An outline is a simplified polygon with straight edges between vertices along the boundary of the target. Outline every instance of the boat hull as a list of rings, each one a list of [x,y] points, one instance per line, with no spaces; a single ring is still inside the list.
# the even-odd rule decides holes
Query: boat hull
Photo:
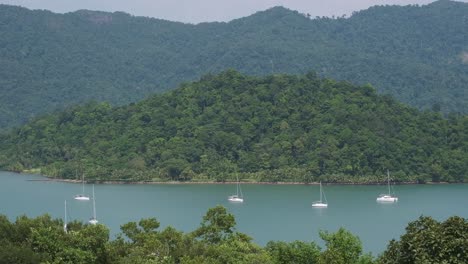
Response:
[[[319,202],[315,203],[312,203],[312,207],[317,208],[324,208],[328,207],[328,204]]]
[[[243,202],[243,198],[242,198],[235,196],[230,196],[228,199],[228,201],[233,202],[241,203]]]
[[[89,201],[90,199],[89,197],[85,196],[75,196],[74,199],[80,201]]]
[[[393,203],[398,201],[398,197],[395,197],[386,195],[384,196],[379,197],[375,200],[378,202],[385,203]]]

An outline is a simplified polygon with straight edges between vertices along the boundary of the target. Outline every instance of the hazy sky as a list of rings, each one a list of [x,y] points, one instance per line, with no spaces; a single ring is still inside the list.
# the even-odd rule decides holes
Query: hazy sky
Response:
[[[267,9],[271,7],[280,5],[304,13],[309,13],[312,17],[319,16],[340,16],[344,14],[350,14],[354,11],[362,10],[374,5],[397,4],[397,5],[420,4],[428,4],[434,0],[0,0],[2,4],[18,5],[32,9],[46,9],[55,12],[62,13],[84,9],[106,11],[123,11],[138,16],[146,16],[176,21],[193,23],[219,21],[228,21],[233,19],[247,16],[259,11]]]

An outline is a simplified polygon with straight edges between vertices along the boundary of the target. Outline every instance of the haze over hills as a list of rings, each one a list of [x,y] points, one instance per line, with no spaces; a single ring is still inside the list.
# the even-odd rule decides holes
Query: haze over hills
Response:
[[[152,93],[174,88],[181,82],[193,80],[209,72],[215,73],[230,68],[249,74],[260,75],[275,73],[304,73],[312,70],[323,76],[349,81],[359,84],[371,83],[379,92],[392,94],[400,100],[420,108],[428,108],[445,112],[468,112],[468,39],[465,32],[468,27],[468,4],[449,1],[438,1],[425,6],[380,6],[356,13],[349,18],[323,18],[311,19],[302,14],[281,7],[277,7],[226,23],[205,23],[194,25],[134,16],[119,12],[109,13],[84,10],[61,15],[46,11],[33,11],[19,7],[0,5],[0,86],[2,95],[0,99],[0,127],[10,127],[24,122],[35,115],[94,100],[123,104],[141,99]]]
[[[389,96],[380,96],[368,85],[359,87],[348,83],[319,78],[312,72],[304,76],[280,75],[261,77],[249,77],[234,71],[227,71],[215,76],[207,75],[197,82],[184,84],[179,88],[127,106],[112,108],[106,103],[90,104],[40,118],[8,134],[0,135],[0,168],[10,170],[40,169],[43,174],[54,177],[75,178],[78,171],[86,174],[87,180],[123,180],[128,181],[169,180],[234,180],[237,173],[241,178],[257,181],[295,181],[306,182],[322,180],[329,182],[378,182],[389,168],[393,177],[400,181],[439,181],[462,182],[468,178],[468,116],[449,115],[447,119],[436,113],[418,111],[395,101]]]

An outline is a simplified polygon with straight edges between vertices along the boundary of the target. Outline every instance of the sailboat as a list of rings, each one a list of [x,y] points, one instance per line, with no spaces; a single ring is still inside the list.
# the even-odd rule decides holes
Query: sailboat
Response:
[[[85,183],[84,178],[84,173],[82,176],[82,193],[80,194],[75,195],[74,198],[75,200],[82,201],[89,201],[90,199],[89,197],[84,194],[84,187]]]
[[[312,207],[319,208],[324,208],[328,207],[328,204],[326,200],[326,197],[323,191],[321,181],[320,183],[320,200],[312,203]],[[322,200],[322,196],[323,198],[325,200]]]
[[[65,207],[64,212],[65,212],[64,217],[64,222],[63,229],[66,234],[68,232],[67,225],[68,220],[67,219],[67,204],[65,199],[65,205],[64,203]]]
[[[388,190],[388,194],[383,194],[379,195],[376,200],[377,202],[390,203],[396,202],[398,201],[398,197],[391,195],[390,186],[390,179],[389,172],[387,169],[387,180]]]
[[[96,215],[95,197],[94,188],[94,183],[93,186],[92,190],[93,196],[92,198],[93,202],[93,216],[90,218],[89,223],[93,225],[96,225],[98,222]]]
[[[237,202],[242,203],[244,201],[242,192],[238,176],[237,174],[237,182],[236,195],[232,195],[228,197],[228,200],[231,202]]]

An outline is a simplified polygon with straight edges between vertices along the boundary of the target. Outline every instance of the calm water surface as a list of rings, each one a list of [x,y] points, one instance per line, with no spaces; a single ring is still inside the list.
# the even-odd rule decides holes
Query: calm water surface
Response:
[[[415,220],[421,215],[431,216],[439,220],[445,220],[448,216],[457,215],[468,218],[468,185],[459,184],[447,185],[407,185],[394,187],[400,202],[393,204],[378,204],[375,200],[378,195],[386,191],[386,186],[323,186],[329,204],[328,208],[322,209],[312,208],[311,203],[319,198],[319,186],[291,185],[242,185],[245,200],[243,204],[232,204],[227,201],[227,196],[235,193],[235,185],[184,185],[95,185],[97,217],[101,223],[109,227],[113,238],[119,231],[120,225],[147,217],[156,217],[163,228],[169,225],[186,232],[192,231],[198,227],[204,214],[208,209],[217,205],[223,205],[236,216],[237,230],[253,237],[256,243],[264,245],[271,240],[291,241],[296,240],[315,241],[322,245],[318,235],[319,230],[327,230],[333,232],[342,227],[359,236],[366,252],[371,252],[375,255],[381,253],[392,238],[399,238],[408,222]],[[81,192],[82,184],[76,184],[47,181],[33,181],[45,179],[41,176],[6,172],[0,172],[0,214],[6,215],[12,220],[23,214],[32,217],[48,213],[54,217],[64,218],[64,201],[67,200],[68,218],[87,221],[92,214],[92,202],[73,201],[73,196]],[[91,196],[91,185],[85,185],[85,192]]]

